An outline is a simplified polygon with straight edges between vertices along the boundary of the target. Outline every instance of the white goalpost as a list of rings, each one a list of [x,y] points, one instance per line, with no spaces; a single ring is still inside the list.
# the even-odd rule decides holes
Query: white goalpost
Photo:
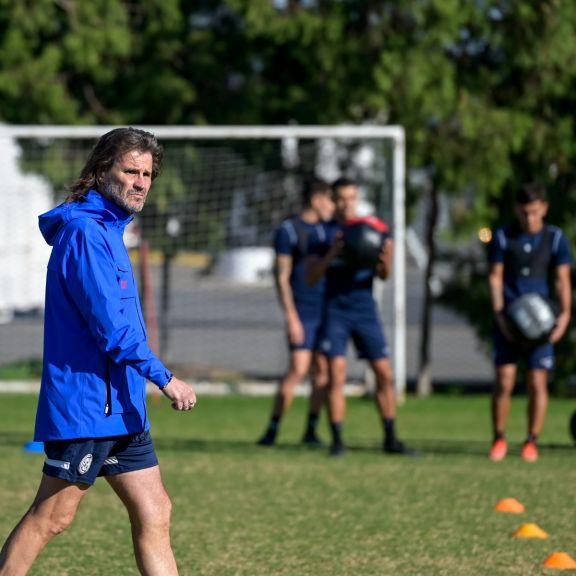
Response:
[[[270,277],[270,233],[289,209],[296,207],[302,175],[313,173],[330,181],[343,174],[358,181],[365,194],[365,207],[391,224],[395,245],[394,272],[385,289],[381,289],[383,314],[391,342],[392,360],[398,396],[404,398],[406,387],[406,336],[405,131],[399,126],[290,126],[136,126],[155,134],[165,146],[165,169],[151,191],[159,201],[144,210],[139,230],[150,243],[150,259],[163,351],[173,361],[182,358],[192,364],[210,364],[226,381],[247,372],[241,361],[268,366],[261,373],[273,375],[280,360],[269,360],[278,348],[285,353],[278,313]],[[0,125],[0,149],[5,161],[17,162],[15,177],[20,188],[40,187],[34,197],[43,198],[30,207],[25,197],[14,199],[15,186],[11,182],[0,193],[10,200],[11,213],[0,231],[0,349],[11,350],[2,327],[11,321],[12,287],[20,284],[8,259],[20,220],[37,219],[36,205],[39,211],[63,199],[65,186],[77,176],[95,140],[116,126],[68,126]],[[0,356],[0,364],[14,359],[25,346],[29,357],[38,353],[38,341],[32,337],[29,325],[22,342],[18,342],[19,325],[11,326],[12,358]],[[36,241],[28,223],[21,254],[29,254]],[[18,149],[17,160],[7,160],[6,150]],[[207,352],[214,349],[222,367]],[[137,252],[133,253],[137,270],[140,259]],[[235,356],[230,349],[242,343]],[[32,302],[30,309],[42,302]]]

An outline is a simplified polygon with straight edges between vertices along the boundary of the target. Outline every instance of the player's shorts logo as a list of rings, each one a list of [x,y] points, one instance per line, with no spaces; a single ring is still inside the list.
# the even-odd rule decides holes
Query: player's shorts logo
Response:
[[[554,362],[554,358],[551,356],[547,356],[540,359],[540,365],[545,369],[549,370],[553,368]]]
[[[331,344],[330,340],[326,339],[325,339],[321,341],[320,346],[321,350],[325,352],[329,352],[331,348]]]
[[[83,457],[83,458],[78,466],[78,470],[79,474],[83,475],[84,474],[90,469],[92,462],[93,458],[93,454],[88,454]]]

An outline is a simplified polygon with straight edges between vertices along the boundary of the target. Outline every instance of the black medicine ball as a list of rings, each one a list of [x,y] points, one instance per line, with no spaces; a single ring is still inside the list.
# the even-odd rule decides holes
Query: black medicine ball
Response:
[[[368,216],[347,221],[343,227],[343,246],[342,255],[343,259],[348,266],[358,269],[369,268],[374,268],[378,261],[379,255],[383,245],[384,240],[387,236],[388,228],[386,224],[377,218],[372,216]]]
[[[506,315],[510,326],[516,337],[521,341],[536,344],[546,342],[555,325],[556,319],[554,311],[550,303],[540,295],[536,293],[526,293],[510,303],[506,310]]]

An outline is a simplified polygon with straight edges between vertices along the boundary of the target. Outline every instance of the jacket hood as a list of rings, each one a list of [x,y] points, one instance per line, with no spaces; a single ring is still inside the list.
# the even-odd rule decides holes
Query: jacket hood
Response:
[[[53,245],[57,235],[61,228],[73,220],[79,218],[90,218],[123,229],[134,218],[117,205],[105,198],[97,190],[89,190],[82,198],[73,202],[66,202],[39,216],[39,228],[44,238],[49,245]]]

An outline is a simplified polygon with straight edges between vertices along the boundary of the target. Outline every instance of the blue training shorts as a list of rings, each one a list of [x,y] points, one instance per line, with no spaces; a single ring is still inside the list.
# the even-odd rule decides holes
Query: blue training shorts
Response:
[[[498,366],[509,364],[517,364],[521,359],[525,364],[527,369],[532,370],[536,369],[553,370],[555,366],[555,359],[553,345],[550,343],[546,343],[536,346],[527,346],[508,341],[496,325],[493,334],[493,338],[494,350],[493,354],[494,364]]]
[[[110,476],[157,466],[158,462],[150,432],[146,431],[141,433],[105,438],[46,441],[43,446],[47,457],[44,463],[43,473],[49,476],[59,478],[72,483],[80,483],[92,485],[98,476]]]
[[[289,347],[290,351],[301,350],[317,350],[319,346],[320,333],[322,324],[322,305],[313,308],[296,304],[296,308],[304,330],[304,341],[299,344],[294,344],[289,341]]]
[[[389,351],[384,331],[379,319],[376,304],[362,309],[346,309],[331,307],[327,309],[321,336],[320,351],[328,357],[346,356],[348,341],[352,339],[359,357],[370,361],[389,357]]]

